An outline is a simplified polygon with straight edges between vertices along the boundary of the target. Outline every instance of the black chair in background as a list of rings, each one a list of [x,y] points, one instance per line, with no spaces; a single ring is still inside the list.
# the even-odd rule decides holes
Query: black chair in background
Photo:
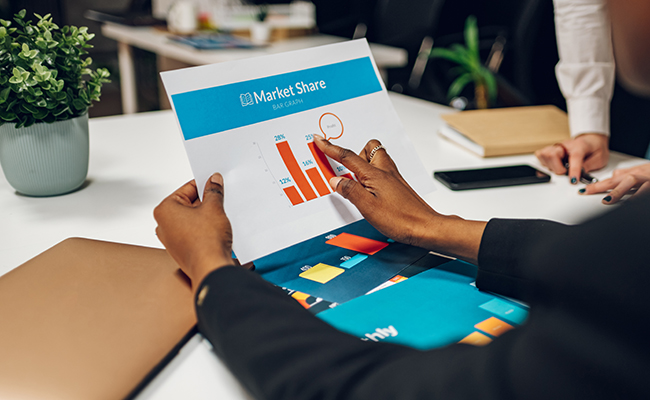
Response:
[[[558,60],[556,41],[554,30],[553,9],[552,0],[501,0],[489,2],[478,1],[446,2],[440,13],[440,22],[433,34],[435,46],[446,47],[454,43],[464,43],[463,31],[465,18],[470,15],[476,15],[479,29],[479,44],[481,57],[496,75],[500,93],[497,106],[512,106],[536,104],[554,104],[562,108],[566,107],[555,77],[554,67]],[[452,69],[455,64],[439,59],[430,59],[427,63],[418,87],[409,87],[410,93],[416,96],[442,103],[447,103],[446,90],[455,77]],[[471,96],[471,88],[467,88],[467,95]]]
[[[431,49],[432,42],[430,35],[438,21],[439,12],[445,0],[356,0],[348,1],[326,0],[315,0],[317,15],[317,22],[320,32],[330,34],[352,38],[359,38],[366,37],[371,42],[402,48],[408,51],[408,61],[406,67],[389,69],[387,88],[402,92],[406,85],[413,70],[418,62],[418,54]]]
[[[400,92],[405,92],[408,85],[426,65],[426,61],[422,56],[431,50],[433,43],[431,36],[439,22],[440,12],[446,0],[377,0],[372,13],[366,16],[367,20],[361,20],[355,28],[354,37],[365,37],[371,42],[402,48],[408,51],[408,61],[406,67],[389,69],[387,87],[392,90]]]
[[[402,68],[389,70],[387,87],[392,90],[442,103],[447,103],[446,91],[453,78],[448,71],[454,66],[441,60],[429,60],[427,55],[433,46],[445,47],[453,43],[464,43],[463,30],[467,16],[475,15],[478,19],[483,59],[492,56],[494,70],[499,72],[498,78],[502,96],[501,105],[521,105],[541,102],[552,103],[563,107],[563,100],[554,76],[554,66],[557,61],[553,19],[552,0],[502,0],[487,2],[480,0],[355,0],[351,1],[315,0],[317,11],[317,22],[321,32],[354,38],[366,37],[369,41],[403,48],[408,51],[408,64]]]
[[[364,23],[368,21],[374,9],[377,0],[312,0],[316,8],[316,21],[318,29],[321,33],[349,38],[353,38],[356,29],[359,23]]]

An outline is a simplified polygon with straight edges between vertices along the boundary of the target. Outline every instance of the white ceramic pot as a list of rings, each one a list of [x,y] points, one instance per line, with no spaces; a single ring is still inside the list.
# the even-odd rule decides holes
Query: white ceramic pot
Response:
[[[177,0],[169,10],[167,17],[168,28],[170,32],[180,34],[190,34],[195,32],[198,26],[197,19],[197,13],[196,4],[191,0]]]
[[[270,40],[271,32],[271,28],[266,22],[255,21],[250,28],[250,36],[252,44],[261,45],[267,44]]]
[[[31,196],[52,196],[70,192],[80,187],[85,181],[88,169],[89,153],[88,113],[73,119],[51,123],[38,123],[31,126],[16,129],[14,123],[7,123],[0,125],[0,164],[7,180],[18,193]]]

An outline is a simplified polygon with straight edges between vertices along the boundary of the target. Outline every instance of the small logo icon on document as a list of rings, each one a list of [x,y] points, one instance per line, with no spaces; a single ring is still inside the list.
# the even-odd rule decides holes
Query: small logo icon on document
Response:
[[[250,105],[253,105],[253,100],[251,95],[248,91],[248,93],[242,94],[240,94],[240,100],[242,107]]]

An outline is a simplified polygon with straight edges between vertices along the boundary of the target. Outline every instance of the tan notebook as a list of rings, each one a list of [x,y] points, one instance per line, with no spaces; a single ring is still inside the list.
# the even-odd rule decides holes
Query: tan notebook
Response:
[[[442,115],[443,120],[448,124],[440,129],[440,134],[483,157],[500,156],[531,153],[538,149],[570,138],[568,118],[565,112],[552,105],[536,106],[464,111],[458,113]]]
[[[164,250],[74,238],[62,242],[8,273],[0,278],[0,399],[121,399],[134,395],[144,380],[192,333],[196,323],[189,281]]]

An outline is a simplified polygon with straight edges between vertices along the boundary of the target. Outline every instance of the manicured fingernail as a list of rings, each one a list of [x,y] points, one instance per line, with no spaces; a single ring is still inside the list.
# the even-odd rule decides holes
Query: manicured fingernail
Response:
[[[210,181],[215,184],[222,185],[223,187],[223,178],[221,174],[217,173],[216,173],[211,176]]]
[[[318,134],[313,134],[313,136],[315,139],[324,140],[325,140],[324,137]]]
[[[570,179],[571,184],[576,184],[577,182],[577,178],[575,177],[571,177],[571,181]]]
[[[612,199],[612,197],[608,195],[609,196],[604,197],[603,200],[605,202],[610,202]]]
[[[336,189],[340,181],[344,179],[341,177],[332,177],[329,181],[329,183],[332,188],[332,189],[336,191]]]
[[[579,189],[578,193],[580,194],[584,194],[586,192],[586,188],[582,188],[580,189]]]

